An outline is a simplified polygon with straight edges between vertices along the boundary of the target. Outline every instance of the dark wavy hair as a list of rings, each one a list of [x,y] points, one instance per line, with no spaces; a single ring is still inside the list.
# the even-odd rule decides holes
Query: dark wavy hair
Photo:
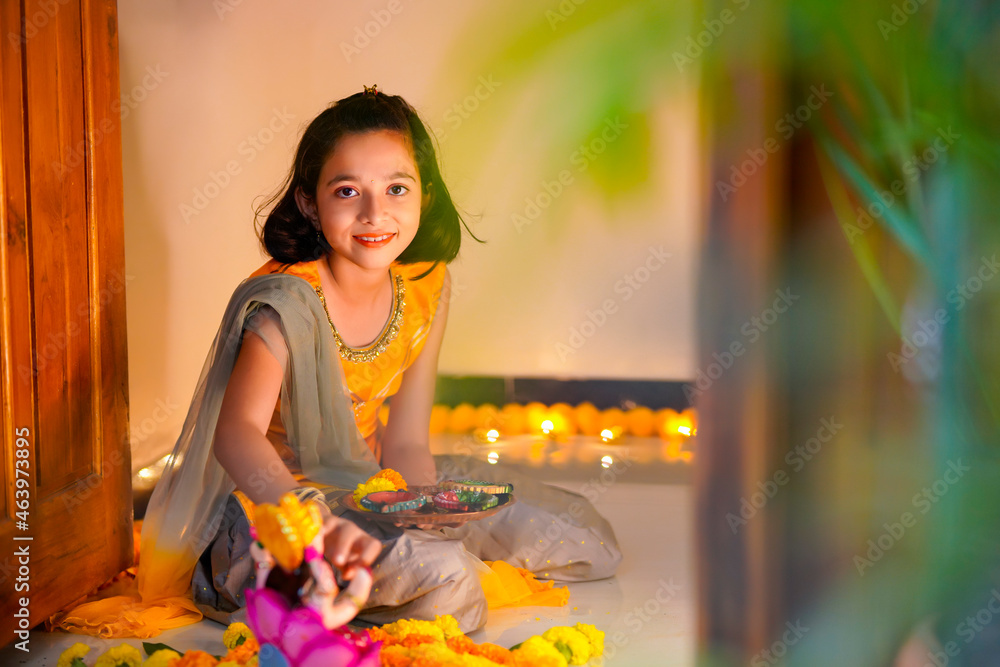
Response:
[[[449,263],[457,256],[461,242],[461,230],[465,224],[454,204],[441,175],[431,137],[414,109],[400,96],[392,96],[380,92],[355,94],[338,101],[319,114],[307,127],[299,143],[291,170],[277,192],[255,210],[258,224],[264,211],[271,207],[257,233],[263,249],[277,261],[288,264],[317,259],[329,251],[329,247],[318,239],[315,228],[299,209],[295,200],[295,191],[300,188],[307,197],[315,197],[321,170],[342,136],[382,130],[398,132],[407,139],[414,154],[424,194],[430,193],[429,203],[421,209],[418,229],[413,240],[396,260],[402,264],[433,261]]]

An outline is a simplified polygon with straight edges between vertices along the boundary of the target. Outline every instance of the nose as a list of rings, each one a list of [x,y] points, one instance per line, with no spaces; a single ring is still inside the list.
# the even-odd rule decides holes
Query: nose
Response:
[[[367,224],[376,224],[385,216],[385,205],[379,193],[375,192],[364,198],[362,210],[363,221]]]

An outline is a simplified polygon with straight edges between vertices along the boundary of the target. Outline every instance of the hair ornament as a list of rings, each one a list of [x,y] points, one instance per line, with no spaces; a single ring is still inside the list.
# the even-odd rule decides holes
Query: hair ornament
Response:
[[[366,95],[377,96],[380,91],[377,88],[377,84],[374,84],[370,87],[364,85],[364,94]]]

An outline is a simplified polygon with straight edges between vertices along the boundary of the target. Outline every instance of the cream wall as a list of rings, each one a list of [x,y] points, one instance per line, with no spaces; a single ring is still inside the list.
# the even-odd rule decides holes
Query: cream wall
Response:
[[[467,242],[451,269],[456,290],[440,365],[441,373],[599,378],[687,379],[694,375],[694,292],[698,204],[696,108],[693,87],[653,92],[655,111],[649,132],[655,155],[648,194],[618,202],[612,211],[598,201],[569,153],[564,166],[574,178],[558,196],[561,215],[570,215],[573,224],[558,231],[542,216],[518,230],[511,218],[543,190],[538,174],[527,169],[545,138],[532,131],[531,105],[514,104],[511,113],[490,127],[490,141],[476,146],[474,118],[469,118],[461,143],[448,136],[455,117],[449,110],[473,91],[468,82],[448,81],[455,61],[450,47],[492,3],[445,0],[434,2],[262,2],[258,0],[185,0],[155,3],[119,0],[119,19],[123,120],[128,329],[132,442],[135,467],[150,463],[171,449],[224,307],[235,285],[263,262],[252,229],[252,203],[281,183],[303,125],[332,101],[373,83],[410,101],[440,135],[443,172],[457,204],[476,215],[475,232],[489,243]],[[346,57],[342,49],[372,17],[372,10],[392,17],[366,47]],[[505,94],[503,81],[482,103],[484,109]],[[629,274],[638,290],[623,282]]]

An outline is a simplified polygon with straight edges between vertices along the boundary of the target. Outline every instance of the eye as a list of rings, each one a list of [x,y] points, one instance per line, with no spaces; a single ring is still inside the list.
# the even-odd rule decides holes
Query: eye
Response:
[[[389,189],[390,194],[399,195],[404,194],[409,191],[407,187],[403,185],[399,184],[391,185]]]
[[[336,196],[343,198],[349,198],[354,196],[357,192],[354,188],[349,186],[346,186],[335,191]]]

